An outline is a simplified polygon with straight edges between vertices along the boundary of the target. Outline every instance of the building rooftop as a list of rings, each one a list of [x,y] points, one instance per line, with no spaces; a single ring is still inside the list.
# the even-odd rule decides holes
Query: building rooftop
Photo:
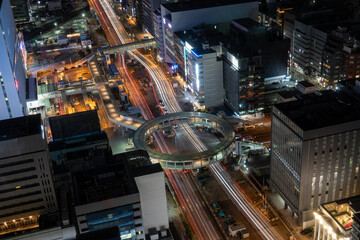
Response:
[[[184,45],[186,41],[192,48],[192,50],[196,55],[200,55],[209,53],[213,53],[216,52],[212,49],[209,47],[213,46],[219,45],[220,40],[224,37],[221,33],[214,29],[206,29],[206,26],[197,26],[191,30],[174,32],[176,33],[175,34],[183,43]],[[210,46],[208,47],[203,47],[204,44]]]
[[[296,95],[301,94],[298,90],[286,90],[284,91],[278,92],[279,95],[284,99],[290,99],[296,97]]]
[[[80,172],[74,174],[73,178],[74,194],[75,195],[74,199],[75,205],[82,205],[105,200],[124,196],[133,194],[138,192],[136,184],[133,177],[131,177],[128,165],[126,160],[120,159],[115,154],[113,157],[115,161],[108,165]]]
[[[35,115],[31,115],[22,117],[14,118],[3,120],[0,121],[0,141],[4,141],[22,137],[40,134],[42,130],[41,131],[42,126],[41,117],[40,113]]]
[[[263,26],[257,22],[250,18],[243,18],[239,19],[236,19],[231,22],[236,26],[241,26],[247,30],[250,29],[256,28],[261,27],[259,28],[264,28],[264,26]]]
[[[117,155],[117,156],[127,160],[130,167],[133,168],[137,168],[145,166],[151,165],[152,163],[149,156],[148,152],[146,150],[138,149],[137,150],[126,152]]]
[[[360,120],[360,101],[350,96],[343,94],[338,94],[332,91],[322,92],[321,97],[314,94],[310,95],[309,94],[303,95],[303,98],[295,101],[282,103],[273,105],[278,109],[304,131],[312,130],[345,123]]]
[[[112,226],[114,227],[110,227],[94,231],[84,233],[76,236],[76,240],[99,240],[97,239],[106,240],[120,240],[120,236],[119,227],[117,226]]]
[[[352,229],[352,224],[353,220],[352,216],[358,214],[360,209],[360,195],[352,197],[343,199],[322,204],[320,206],[321,213],[325,212],[328,214],[321,215],[329,226],[331,226],[337,234],[343,234],[347,232]]]
[[[134,177],[145,176],[143,175],[148,175],[160,172],[163,172],[163,170],[160,164],[158,162],[157,164],[153,164],[136,168],[133,169],[133,173]]]
[[[213,0],[196,0],[194,1],[176,2],[163,4],[164,7],[171,12],[176,12],[187,11],[192,10],[209,8],[222,6],[239,4],[251,2],[256,2],[253,0],[225,0],[221,1]]]
[[[307,81],[301,81],[297,83],[299,84],[306,88],[309,87],[314,87],[314,86],[311,82]]]
[[[136,150],[119,154],[116,155],[116,161],[118,161],[118,159],[122,159],[126,161],[129,165],[131,169],[133,177],[144,176],[142,175],[147,175],[159,172],[162,172],[163,170],[160,164],[153,164],[150,159],[148,152],[145,150],[139,149],[137,150]]]
[[[60,141],[49,142],[48,147],[49,145],[49,150],[50,152],[54,151],[58,151],[66,149],[83,147],[89,145],[87,144],[92,144],[95,142],[99,143],[100,142],[108,143],[108,139],[106,133],[103,131],[99,132],[97,132],[93,134],[84,136],[82,141],[74,141],[72,140],[68,141],[64,140],[66,141],[58,140]]]
[[[52,136],[54,141],[62,139],[66,139],[82,135],[90,134],[96,132],[100,132],[101,130],[99,120],[96,109],[91,111],[82,112],[66,115],[49,118],[49,120]]]

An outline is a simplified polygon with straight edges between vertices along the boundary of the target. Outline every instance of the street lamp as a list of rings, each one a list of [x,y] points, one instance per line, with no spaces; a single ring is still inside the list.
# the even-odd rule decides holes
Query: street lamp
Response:
[[[82,17],[85,17],[85,13],[82,13]]]

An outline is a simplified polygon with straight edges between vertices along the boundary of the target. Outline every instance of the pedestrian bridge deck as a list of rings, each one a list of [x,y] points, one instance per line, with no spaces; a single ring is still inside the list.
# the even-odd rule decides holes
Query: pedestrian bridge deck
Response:
[[[98,50],[99,53],[108,54],[125,51],[133,50],[146,47],[151,47],[156,45],[156,42],[154,38],[150,39],[148,39],[135,42],[128,43],[110,47],[104,49]]]

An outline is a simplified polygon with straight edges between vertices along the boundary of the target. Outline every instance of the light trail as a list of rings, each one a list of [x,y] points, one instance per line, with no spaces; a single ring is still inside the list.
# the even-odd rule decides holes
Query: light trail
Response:
[[[190,194],[192,190],[185,189],[183,185],[179,188],[177,184],[179,184],[179,177],[167,170],[164,172],[166,172],[183,209],[189,221],[189,223],[195,234],[197,239],[212,239],[216,240],[220,239],[208,218],[203,208],[198,208],[199,200],[194,194]],[[106,29],[113,39],[115,45],[116,44],[131,42],[125,30],[118,20],[108,2],[104,0],[99,1],[106,14],[108,19],[107,20],[95,0],[94,2],[102,20],[105,25]],[[126,66],[123,54],[119,63],[122,65],[124,76],[126,76],[129,89],[134,95],[133,99],[135,103],[135,105],[141,109],[145,119],[151,119],[153,116],[144,98],[136,85],[135,81],[129,73]],[[161,151],[171,153],[162,135],[157,133],[154,137],[159,146]],[[142,56],[138,51],[134,51],[135,53],[128,51],[128,54],[136,59],[141,61],[139,55]],[[109,19],[109,24],[112,24],[112,29],[107,25],[108,21]],[[187,180],[183,180],[184,184],[188,184]],[[111,30],[115,31],[115,35]],[[157,74],[161,74],[161,72],[157,72]],[[151,78],[154,80],[158,78]],[[177,109],[181,111],[180,107]],[[172,106],[176,108],[176,105]],[[150,75],[152,74],[149,70]],[[200,225],[201,231],[199,228]],[[196,211],[192,210],[196,209]]]
[[[209,167],[210,168],[240,211],[243,212],[250,222],[256,227],[263,238],[272,240],[283,239],[253,205],[249,201],[229,175],[217,162]],[[174,91],[166,76],[160,68],[150,60],[143,55],[139,51],[135,50],[131,52],[128,50],[128,54],[133,57],[146,68],[158,90],[160,96],[166,107],[169,112],[181,112],[182,110],[176,99]],[[176,177],[176,174],[168,170],[165,170],[180,202],[190,217],[190,223],[195,232],[199,234],[204,229],[205,223],[201,217],[202,213],[195,211],[190,213],[188,205],[191,201],[191,208],[195,210],[194,206],[199,206],[196,198],[188,191],[184,192],[190,186],[182,177]],[[114,30],[121,43],[126,43],[131,42],[124,28],[120,23],[108,2],[105,0],[100,0],[102,6],[105,11]],[[198,151],[205,151],[207,148],[200,140],[191,127],[187,124],[180,124],[180,126],[185,132],[188,138]],[[214,239],[205,233],[206,239]],[[184,184],[179,183],[181,178]],[[182,196],[183,194],[185,197],[185,201]],[[107,30],[111,30],[109,26]],[[180,191],[179,186],[182,186]]]

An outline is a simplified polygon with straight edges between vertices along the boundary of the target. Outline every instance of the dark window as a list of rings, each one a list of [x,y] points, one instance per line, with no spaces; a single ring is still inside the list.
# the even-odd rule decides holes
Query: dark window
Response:
[[[14,179],[6,181],[0,182],[0,185],[4,185],[17,182],[29,180],[38,178],[37,177],[37,175],[32,175],[30,176],[29,176],[21,178]]]
[[[35,192],[31,192],[24,194],[22,194],[14,196],[3,198],[0,199],[0,203],[1,202],[12,200],[19,198],[26,197],[34,195],[41,194],[41,191],[33,191]]]
[[[37,168],[33,167],[31,167],[29,168],[21,169],[8,172],[6,172],[0,173],[0,177],[2,177],[12,175],[26,172],[31,171],[33,171]]]
[[[22,202],[14,204],[3,206],[0,207],[0,210],[3,210],[9,208],[19,207],[25,205],[31,204],[39,202],[41,202],[44,200],[41,198],[37,198],[39,199],[29,200],[31,201]]]
[[[33,159],[29,159],[25,160],[13,162],[8,163],[4,164],[0,164],[0,168],[3,168],[13,166],[24,164],[33,162]]]
[[[23,211],[12,212],[8,214],[3,215],[0,217],[7,217],[15,215],[29,212],[43,209],[45,208],[44,206],[40,206],[40,207],[33,208],[22,210]]]
[[[20,186],[20,188],[10,188],[2,190],[0,190],[0,194],[9,192],[13,191],[17,191],[17,190],[30,188],[38,186],[40,186],[40,184],[38,183],[33,183],[35,184],[23,185],[25,186]]]

